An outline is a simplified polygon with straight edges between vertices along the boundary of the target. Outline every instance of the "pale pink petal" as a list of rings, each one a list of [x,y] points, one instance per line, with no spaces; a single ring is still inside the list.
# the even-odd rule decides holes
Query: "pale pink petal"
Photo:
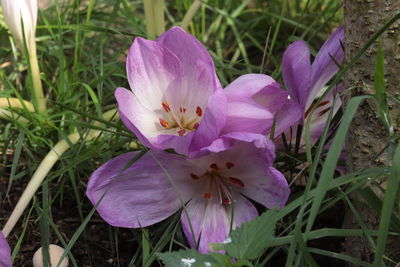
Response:
[[[0,231],[0,267],[10,267],[12,266],[11,261],[11,256],[10,248],[3,234]]]
[[[304,108],[310,92],[311,77],[311,73],[310,52],[305,42],[300,40],[293,43],[288,47],[284,53],[282,61],[282,74],[284,82],[292,98]]]
[[[181,82],[180,82],[183,76],[183,70],[181,61],[173,53],[158,42],[137,37],[131,47],[128,55],[126,64],[127,70],[127,75],[129,82],[131,88],[138,100],[148,109],[153,111],[162,110],[162,102],[166,101],[167,102],[174,99],[169,91],[177,87],[182,88]]]
[[[197,168],[180,156],[160,151],[156,152],[150,151],[133,163],[132,162],[137,154],[135,152],[123,154],[109,161],[96,170],[92,175],[89,181],[86,193],[93,205],[99,204],[97,210],[103,219],[113,226],[133,228],[144,227],[158,222],[168,217],[181,208],[183,204],[198,194],[191,178],[191,172]]]
[[[308,97],[307,103],[307,107],[310,105],[324,87],[338,71],[338,65],[331,59],[334,58],[338,64],[342,63],[344,57],[344,53],[341,42],[343,42],[344,34],[344,27],[339,27],[329,38],[324,44],[319,51],[311,67],[311,84],[310,93]]]
[[[181,217],[182,226],[184,233],[192,248],[198,248],[199,253],[206,253],[210,251],[208,245],[211,243],[219,243],[225,240],[228,236],[230,228],[230,221],[225,206],[220,204],[218,199],[214,197],[210,199],[206,199],[202,196],[192,199],[186,208],[186,212],[182,212]]]

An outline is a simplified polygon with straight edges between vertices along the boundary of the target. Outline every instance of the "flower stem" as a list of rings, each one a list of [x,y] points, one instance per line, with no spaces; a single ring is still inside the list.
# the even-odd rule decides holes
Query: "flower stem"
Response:
[[[165,27],[164,6],[164,0],[144,0],[144,7],[146,24],[147,30],[147,34],[149,39],[154,39],[165,31]]]
[[[44,96],[42,84],[40,76],[39,64],[38,63],[36,50],[36,46],[35,44],[31,46],[33,46],[29,51],[29,59],[31,74],[33,86],[33,101],[37,106],[39,112],[41,112],[45,111],[46,107],[46,100]]]
[[[2,231],[3,234],[6,238],[12,230],[26,208],[39,187],[51,169],[54,165],[60,158],[64,152],[68,150],[71,146],[75,144],[79,141],[81,137],[79,133],[76,132],[69,135],[67,139],[70,141],[62,140],[57,143],[50,151],[42,161],[37,169],[31,179],[18,202],[15,207],[11,215],[7,221]],[[87,141],[95,138],[99,135],[101,131],[97,130],[90,130],[87,136],[84,137],[83,141]],[[117,117],[116,110],[114,109],[104,113],[103,118],[106,120],[110,120],[115,117]],[[95,123],[96,125],[101,123]]]
[[[21,123],[28,123],[29,121],[18,114],[6,109],[4,108],[10,108],[25,109],[29,111],[30,112],[34,112],[34,108],[33,104],[27,101],[18,99],[19,98],[13,98],[3,97],[5,98],[0,98],[0,118],[8,120],[10,120],[10,118],[13,118]]]

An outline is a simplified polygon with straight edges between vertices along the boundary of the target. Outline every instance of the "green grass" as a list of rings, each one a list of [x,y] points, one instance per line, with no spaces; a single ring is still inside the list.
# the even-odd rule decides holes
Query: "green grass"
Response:
[[[96,247],[91,239],[89,228],[101,223],[101,219],[85,196],[87,178],[99,165],[120,154],[132,150],[129,145],[137,145],[137,140],[119,120],[103,121],[103,113],[117,107],[113,94],[116,87],[129,87],[125,71],[125,56],[135,36],[147,37],[142,1],[112,0],[69,1],[61,2],[40,11],[36,36],[39,62],[48,108],[44,114],[32,113],[24,108],[13,112],[27,119],[27,123],[14,119],[0,120],[0,176],[8,183],[0,189],[1,200],[6,202],[9,196],[19,195],[51,148],[62,139],[72,145],[51,170],[10,238],[14,251],[13,256],[17,261],[27,237],[40,230],[41,238],[37,239],[37,247],[48,244],[55,240],[65,247],[73,267],[82,265],[75,253],[83,248],[88,255],[86,264],[98,266],[96,250],[100,250],[105,259],[113,259],[113,266],[163,266],[158,254],[186,248],[187,244],[179,225],[179,213],[149,228],[125,230],[103,225],[107,232],[101,234]],[[399,213],[391,214],[391,209],[398,199],[392,189],[380,200],[372,190],[368,191],[365,186],[383,175],[388,176],[390,184],[396,184],[395,175],[399,169],[390,166],[364,170],[339,176],[335,169],[348,126],[361,98],[356,98],[351,110],[346,110],[334,140],[335,147],[323,158],[322,147],[309,148],[308,155],[279,153],[279,167],[291,180],[306,163],[309,167],[303,173],[307,184],[306,188],[292,183],[292,194],[286,207],[274,214],[275,235],[269,238],[258,257],[250,257],[254,267],[278,264],[289,266],[315,266],[321,255],[341,264],[349,262],[368,266],[372,264],[324,248],[312,247],[310,241],[326,237],[367,236],[377,251],[374,265],[378,267],[384,257],[384,246],[387,236],[400,233]],[[270,75],[281,82],[281,56],[288,44],[298,39],[306,40],[314,54],[334,29],[341,24],[343,13],[340,0],[307,1],[253,0],[203,0],[187,30],[205,44],[215,61],[218,76],[224,86],[243,74],[251,72],[260,73],[267,33],[271,31],[266,52],[266,63],[261,72]],[[26,59],[15,47],[2,21],[0,19],[0,97],[16,97],[27,100],[31,99]],[[355,192],[360,192],[372,209],[382,212],[382,222],[379,229],[343,229],[339,227],[315,226],[323,212],[330,212],[337,205],[352,205],[351,194]],[[166,1],[166,29],[181,22],[193,1],[185,0]],[[75,229],[63,230],[59,210],[73,209],[78,219]],[[92,130],[100,130],[102,135],[89,141],[83,139]],[[67,136],[77,131],[82,138],[73,145]],[[340,80],[350,65],[356,62],[357,56],[345,66],[335,79]],[[7,218],[3,213],[0,224],[4,224]],[[129,253],[121,244],[129,246]],[[395,163],[399,160],[396,152]]]

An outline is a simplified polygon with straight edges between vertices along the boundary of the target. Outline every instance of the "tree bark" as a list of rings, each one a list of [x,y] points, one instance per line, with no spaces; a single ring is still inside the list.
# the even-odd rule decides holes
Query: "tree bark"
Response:
[[[378,116],[376,106],[373,100],[363,102],[354,118],[348,134],[346,148],[346,157],[347,171],[351,172],[374,166],[391,166],[391,160],[386,147],[390,139],[387,131]],[[345,20],[345,57],[348,62],[371,37],[381,27],[400,11],[400,0],[344,0]],[[344,104],[353,96],[369,94],[374,94],[373,83],[377,45],[373,44],[366,52],[352,69],[347,72],[345,79],[345,88],[353,88],[345,93]],[[385,80],[387,92],[392,95],[400,97],[400,35],[399,22],[395,22],[381,37],[382,44],[385,57]],[[345,242],[345,253],[356,258],[369,262],[373,262],[374,254],[366,239],[361,238],[348,238]],[[379,224],[379,216],[366,205],[359,196],[354,196],[354,205],[369,229],[376,229]],[[386,255],[399,262],[400,258],[400,241],[390,238],[386,247]],[[400,105],[388,98],[389,106],[396,135],[399,136]],[[349,209],[345,217],[344,228],[361,228]],[[384,185],[384,178],[381,183]]]

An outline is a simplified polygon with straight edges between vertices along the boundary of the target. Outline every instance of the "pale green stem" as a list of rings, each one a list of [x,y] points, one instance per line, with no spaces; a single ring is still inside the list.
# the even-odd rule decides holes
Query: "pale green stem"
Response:
[[[40,72],[36,51],[36,47],[35,43],[33,43],[30,48],[28,54],[29,52],[29,58],[31,73],[33,85],[33,102],[36,103],[39,112],[42,112],[46,110],[46,100],[44,96],[42,84],[40,76]]]
[[[11,215],[7,221],[2,231],[4,236],[7,237],[14,227],[43,181],[51,169],[54,165],[60,158],[64,152],[68,150],[71,146],[75,144],[80,140],[81,136],[79,133],[73,133],[68,136],[69,142],[62,140],[57,143],[50,151],[43,160],[35,172],[14,209]],[[95,138],[102,132],[98,130],[90,130],[87,136],[84,137],[83,141],[87,141]],[[104,113],[103,117],[105,120],[109,120],[117,116],[116,109],[114,109]],[[94,123],[96,125],[101,124],[99,123]]]
[[[6,108],[11,108],[26,109],[31,112],[34,112],[34,108],[33,104],[27,101],[18,99],[19,98],[11,98],[3,97],[5,98],[0,98],[0,118],[10,120],[8,119],[13,118],[21,123],[28,123],[29,121],[18,114],[16,114],[13,112],[9,110],[3,109]]]
[[[144,6],[146,25],[148,38],[150,39],[154,39],[165,31],[165,27],[164,6],[164,0],[144,0]]]
[[[187,30],[188,27],[194,16],[198,10],[201,6],[201,0],[195,0],[190,7],[184,17],[181,23],[181,27],[185,30]]]

